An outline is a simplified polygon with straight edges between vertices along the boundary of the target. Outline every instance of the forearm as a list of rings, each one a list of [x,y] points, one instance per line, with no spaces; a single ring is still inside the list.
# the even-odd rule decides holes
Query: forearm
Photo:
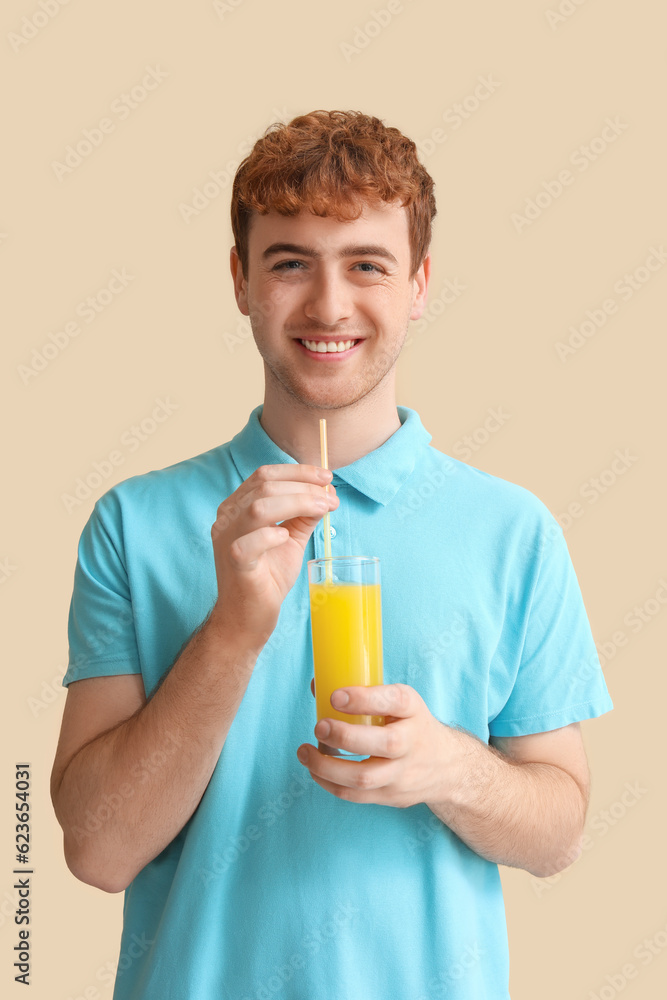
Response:
[[[579,786],[567,772],[551,764],[537,763],[517,763],[468,733],[443,726],[442,752],[444,761],[459,760],[455,780],[449,779],[437,800],[427,802],[428,807],[473,850],[488,860],[508,866],[522,868],[541,878],[554,874],[573,863],[581,852],[581,842],[587,804]],[[442,773],[452,774],[452,768],[443,764]]]
[[[124,889],[140,870],[172,841],[194,812],[206,788],[249,681],[259,651],[209,620],[192,638],[150,700],[133,716],[83,746],[68,763],[54,792],[54,808],[64,832],[65,852],[69,867],[82,880],[111,892]]]

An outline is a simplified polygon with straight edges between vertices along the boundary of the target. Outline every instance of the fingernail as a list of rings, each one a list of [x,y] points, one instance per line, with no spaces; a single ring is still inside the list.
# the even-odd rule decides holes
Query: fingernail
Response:
[[[321,739],[328,737],[331,731],[331,727],[330,723],[325,720],[321,720],[317,725],[315,731],[316,736]]]
[[[307,759],[307,751],[303,748],[299,748],[297,751],[297,757],[301,763],[305,763]]]
[[[347,705],[350,699],[348,693],[344,690],[337,690],[331,696],[332,704],[335,697],[335,707],[343,707]]]

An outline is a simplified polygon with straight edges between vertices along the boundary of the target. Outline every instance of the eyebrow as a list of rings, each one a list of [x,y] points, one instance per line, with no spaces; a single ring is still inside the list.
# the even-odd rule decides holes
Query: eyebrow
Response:
[[[370,244],[352,245],[342,247],[338,254],[339,258],[362,256],[374,256],[386,259],[398,266],[398,261],[388,249],[380,245]],[[321,260],[323,255],[312,246],[282,242],[272,244],[263,251],[261,259],[266,260],[272,256],[283,253],[291,253],[309,257],[315,260]]]

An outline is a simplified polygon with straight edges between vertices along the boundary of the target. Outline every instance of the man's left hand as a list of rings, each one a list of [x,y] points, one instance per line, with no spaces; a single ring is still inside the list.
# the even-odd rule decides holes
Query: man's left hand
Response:
[[[399,683],[390,685],[354,686],[338,689],[332,694],[331,703],[336,710],[348,714],[385,716],[385,726],[353,724],[334,719],[321,719],[315,727],[315,737],[329,746],[360,755],[369,755],[369,760],[353,761],[323,754],[311,744],[300,745],[296,755],[317,783],[332,794],[347,801],[388,805],[401,808],[424,802],[442,801],[458,780],[458,761],[455,757],[456,744],[448,738],[454,732],[434,718],[416,690],[408,685]]]

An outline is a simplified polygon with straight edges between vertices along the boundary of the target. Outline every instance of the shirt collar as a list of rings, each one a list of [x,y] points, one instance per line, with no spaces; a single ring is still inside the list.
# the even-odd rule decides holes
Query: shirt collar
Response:
[[[407,407],[396,406],[401,425],[382,445],[348,465],[334,470],[333,484],[343,481],[378,504],[385,505],[392,499],[413,471],[420,451],[430,443],[432,436],[423,426],[417,412]],[[230,452],[237,469],[245,481],[259,466],[269,464],[296,463],[295,459],[278,447],[265,431],[260,422],[263,404],[259,404],[251,413],[247,425],[230,441]]]

